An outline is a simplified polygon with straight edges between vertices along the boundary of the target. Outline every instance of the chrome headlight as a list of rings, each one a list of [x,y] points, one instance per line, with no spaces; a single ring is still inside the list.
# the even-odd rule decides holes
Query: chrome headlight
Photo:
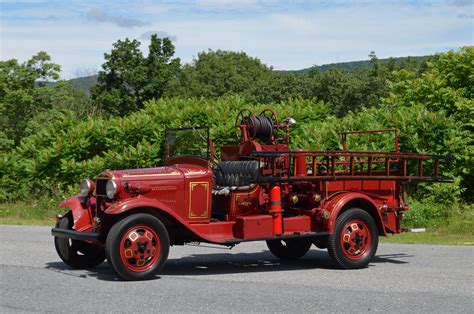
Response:
[[[106,194],[108,198],[112,199],[116,195],[117,189],[117,184],[112,180],[108,180],[106,186]]]
[[[94,184],[91,180],[87,179],[83,179],[80,186],[80,194],[84,196],[87,196],[93,193],[94,188]]]

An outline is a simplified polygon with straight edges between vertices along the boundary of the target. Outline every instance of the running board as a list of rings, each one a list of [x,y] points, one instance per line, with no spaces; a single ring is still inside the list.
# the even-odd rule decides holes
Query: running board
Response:
[[[309,238],[315,238],[329,235],[329,232],[308,232],[310,233],[298,234],[291,234],[264,238],[242,239],[238,238],[226,240],[224,244],[227,245],[233,245],[238,244],[242,242],[263,241],[266,240],[283,240],[288,239]]]

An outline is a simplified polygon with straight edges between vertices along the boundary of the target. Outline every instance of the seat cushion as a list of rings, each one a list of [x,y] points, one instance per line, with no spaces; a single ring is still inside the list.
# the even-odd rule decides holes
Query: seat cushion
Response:
[[[222,187],[232,187],[247,186],[256,181],[259,174],[259,161],[226,161],[218,164],[214,171],[214,185]]]

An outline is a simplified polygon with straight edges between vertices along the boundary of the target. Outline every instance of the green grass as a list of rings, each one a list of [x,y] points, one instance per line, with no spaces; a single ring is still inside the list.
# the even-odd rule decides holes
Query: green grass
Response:
[[[48,219],[37,219],[33,218],[21,219],[13,217],[1,217],[0,220],[0,224],[11,225],[32,225],[47,226],[51,226],[55,225],[56,221],[57,220],[53,217],[52,217]]]
[[[425,227],[427,232],[419,233],[404,233],[380,238],[381,242],[386,243],[402,243],[413,244],[418,243],[435,244],[458,245],[474,245],[474,204],[456,204],[455,209],[450,208],[446,209],[449,214],[431,219],[427,216],[420,215],[426,213],[426,207],[434,208],[434,205],[425,205],[413,204],[412,214],[406,220],[402,221],[404,226],[411,227]],[[6,203],[0,204],[0,224],[35,225],[47,225],[52,226],[55,222],[55,215],[59,213],[63,214],[57,206],[60,201],[59,199],[44,198],[31,203],[25,202]]]
[[[405,233],[393,235],[389,235],[388,237],[380,237],[380,242],[385,243],[393,243],[416,244],[432,244],[455,245],[474,245],[474,235],[472,232],[464,233],[453,233],[448,230],[443,229],[431,230],[428,229],[426,232],[420,233]]]
[[[4,203],[0,203],[0,224],[32,225],[55,225],[55,215],[58,213],[63,213],[57,206],[60,200],[53,199],[43,199],[30,203],[26,202]]]
[[[458,202],[448,203],[436,203],[433,201],[426,201],[422,202],[413,200],[411,203],[411,210],[407,212],[406,219],[402,221],[402,225],[408,227],[422,227],[426,228],[426,232],[418,233],[404,233],[380,238],[381,242],[400,243],[417,243],[436,244],[459,245],[474,245],[474,204],[456,203]]]

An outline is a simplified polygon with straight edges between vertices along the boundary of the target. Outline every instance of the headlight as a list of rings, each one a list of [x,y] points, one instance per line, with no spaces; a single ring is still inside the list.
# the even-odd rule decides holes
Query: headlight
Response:
[[[93,193],[94,188],[94,184],[91,180],[87,179],[83,179],[80,186],[80,194],[84,196],[87,196]]]
[[[111,199],[114,198],[115,195],[117,191],[117,186],[114,180],[109,180],[106,185],[106,193],[107,197]]]

